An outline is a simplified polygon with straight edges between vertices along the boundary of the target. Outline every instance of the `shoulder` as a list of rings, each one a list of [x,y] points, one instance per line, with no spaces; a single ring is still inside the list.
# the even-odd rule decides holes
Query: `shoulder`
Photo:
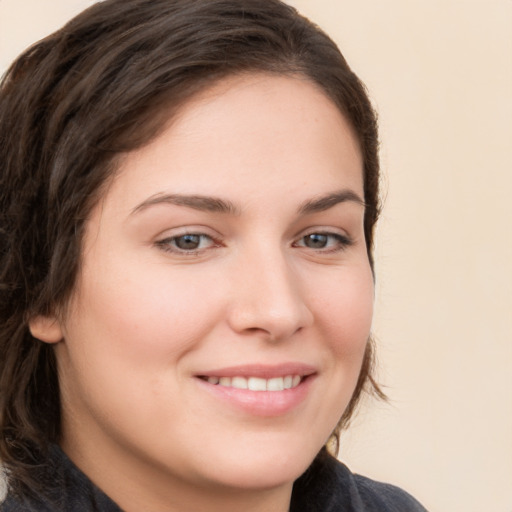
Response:
[[[426,512],[425,508],[407,492],[393,485],[375,481],[359,475],[354,474],[343,464],[334,458],[324,453],[319,456],[308,470],[295,484],[292,499],[291,512],[342,512]]]
[[[39,507],[37,508],[33,506],[22,503],[11,496],[7,496],[4,501],[0,505],[0,512],[49,512],[49,509]]]
[[[0,505],[0,512],[52,512],[50,508],[48,508],[43,504],[32,503],[28,503],[25,501],[21,501],[17,499],[12,496],[8,495],[5,499]]]
[[[58,502],[49,501],[46,497],[36,495],[36,494],[24,496],[18,496],[9,492],[2,503],[0,503],[0,512],[59,512],[66,509],[61,508]]]
[[[10,491],[0,506],[0,512],[121,512],[120,508],[81,472],[56,444],[50,448],[46,462],[32,471],[32,479],[36,484],[37,489],[24,487],[16,493]]]
[[[0,512],[67,512],[71,511],[76,512],[121,512],[120,508],[99,490],[93,488],[92,485],[87,488],[74,486],[53,488],[52,493],[41,495],[33,495],[21,497],[12,494],[8,494],[3,502],[0,503]],[[54,495],[58,492],[58,496]]]
[[[375,481],[359,475],[352,475],[361,500],[369,510],[373,510],[381,512],[387,511],[392,512],[426,512],[426,509],[413,497],[408,493],[400,488],[390,484]]]

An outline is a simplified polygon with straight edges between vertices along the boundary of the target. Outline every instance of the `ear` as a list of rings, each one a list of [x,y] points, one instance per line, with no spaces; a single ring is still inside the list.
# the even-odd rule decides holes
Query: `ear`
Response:
[[[59,322],[55,316],[40,316],[33,317],[29,322],[29,329],[33,337],[47,343],[59,343],[63,338],[63,333]]]

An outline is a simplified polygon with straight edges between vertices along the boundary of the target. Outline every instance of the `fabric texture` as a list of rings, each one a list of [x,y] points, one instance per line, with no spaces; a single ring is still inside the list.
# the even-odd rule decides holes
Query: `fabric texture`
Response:
[[[428,512],[414,497],[396,486],[375,481],[365,477],[351,473],[349,469],[339,461],[326,453],[321,453],[307,471],[294,484],[291,501],[290,512]]]
[[[326,453],[322,453],[304,474],[294,484],[290,508],[290,512],[427,512],[413,497],[395,486],[374,481],[361,476],[352,474],[347,467]],[[0,512],[122,512],[120,508],[85,476],[57,446],[51,449],[49,462],[42,480],[52,484],[53,490],[23,499],[19,499],[9,494],[0,506]]]

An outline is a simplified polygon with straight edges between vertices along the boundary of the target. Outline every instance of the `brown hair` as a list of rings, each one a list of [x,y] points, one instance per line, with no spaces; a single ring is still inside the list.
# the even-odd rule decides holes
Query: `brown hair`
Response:
[[[253,71],[304,76],[316,83],[340,109],[356,132],[364,160],[365,232],[368,254],[373,269],[373,229],[379,213],[378,186],[379,182],[378,149],[376,117],[363,86],[332,41],[323,32],[289,6],[276,0],[106,0],[90,7],[58,31],[25,51],[6,72],[0,90],[0,455],[14,491],[27,492],[34,484],[29,477],[43,460],[49,443],[59,441],[60,411],[58,376],[52,347],[31,337],[27,322],[30,317],[58,312],[69,298],[79,270],[83,225],[109,176],[114,172],[116,156],[150,142],[180,105],[203,88],[228,75]],[[346,425],[365,387],[383,396],[372,377],[372,343],[370,339],[354,395],[334,435]]]

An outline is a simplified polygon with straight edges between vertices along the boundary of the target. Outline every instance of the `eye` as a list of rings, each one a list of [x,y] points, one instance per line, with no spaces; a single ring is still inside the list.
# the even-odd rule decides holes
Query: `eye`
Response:
[[[200,233],[188,233],[180,235],[166,238],[157,242],[157,245],[164,250],[177,253],[187,253],[194,254],[198,252],[209,248],[215,245],[215,241],[208,235]]]
[[[342,250],[352,244],[352,242],[348,237],[338,233],[314,232],[304,236],[294,245],[301,247],[305,247],[310,249],[323,251],[326,252],[335,252],[338,250]]]

